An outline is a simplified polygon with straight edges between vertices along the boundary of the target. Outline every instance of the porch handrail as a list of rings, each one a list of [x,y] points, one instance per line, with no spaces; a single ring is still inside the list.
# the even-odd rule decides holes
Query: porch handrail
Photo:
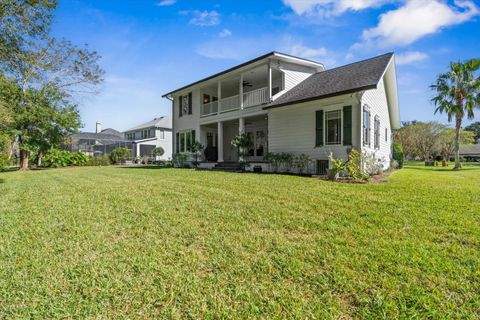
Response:
[[[268,102],[268,87],[264,87],[243,93],[243,103],[244,107],[249,107],[259,105]]]
[[[201,116],[203,116],[215,114],[218,112],[218,101],[213,101],[208,103],[202,104],[201,112]]]
[[[221,112],[226,111],[235,110],[240,108],[240,106],[239,95],[236,95],[229,97],[222,99],[221,98],[220,106],[220,110]]]

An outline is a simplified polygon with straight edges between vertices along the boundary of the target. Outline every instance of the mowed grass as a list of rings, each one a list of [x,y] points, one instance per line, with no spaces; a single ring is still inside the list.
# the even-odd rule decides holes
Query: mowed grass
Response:
[[[248,318],[478,318],[480,313],[480,168],[469,167],[457,172],[441,168],[407,167],[391,175],[386,184],[344,184],[284,175],[236,174],[175,169],[97,167],[2,173],[0,185],[0,318]]]

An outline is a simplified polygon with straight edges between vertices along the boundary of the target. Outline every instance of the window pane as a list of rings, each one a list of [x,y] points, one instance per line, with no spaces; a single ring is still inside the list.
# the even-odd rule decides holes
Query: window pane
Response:
[[[180,133],[180,152],[184,152],[185,150],[185,133]]]
[[[191,133],[190,131],[186,133],[186,151],[189,152],[191,151]]]
[[[327,144],[340,144],[341,140],[341,116],[340,111],[331,111],[326,113],[326,138]]]

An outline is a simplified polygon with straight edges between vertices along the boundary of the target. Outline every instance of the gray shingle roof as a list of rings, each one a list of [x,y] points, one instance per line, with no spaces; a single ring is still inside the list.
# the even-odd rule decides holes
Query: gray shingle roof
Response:
[[[116,135],[120,137],[124,137],[124,134],[123,133],[116,130],[112,128],[107,128],[101,131],[102,134],[109,134]]]
[[[73,134],[69,137],[76,139],[85,139],[100,140],[117,141],[121,142],[126,141],[124,142],[129,141],[117,135],[112,134],[100,133],[82,132],[77,134]]]
[[[468,145],[460,145],[459,153],[462,155],[479,155],[480,157],[480,144],[470,144]]]
[[[330,97],[375,88],[385,71],[394,53],[388,53],[383,55],[335,68],[319,72],[312,75],[267,106],[264,109],[272,108],[295,103]]]
[[[127,132],[154,127],[171,129],[172,127],[172,123],[170,118],[169,117],[161,116],[163,117],[154,118],[154,119],[150,121],[134,127],[127,130],[125,131]]]

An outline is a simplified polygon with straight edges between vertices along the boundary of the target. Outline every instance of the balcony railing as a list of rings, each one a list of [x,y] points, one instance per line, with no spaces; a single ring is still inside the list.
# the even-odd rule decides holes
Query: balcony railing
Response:
[[[213,101],[202,105],[201,110],[201,116],[205,116],[210,115],[217,114],[218,110],[218,101]]]
[[[243,103],[244,107],[249,107],[259,105],[268,102],[268,87],[262,87],[264,88],[257,89],[243,94]]]
[[[239,95],[235,95],[219,100],[221,101],[215,101],[204,104],[201,107],[201,116],[207,116],[216,114],[219,112],[225,112],[240,109],[240,99]],[[246,108],[255,106],[263,104],[268,102],[268,87],[265,87],[243,93],[243,106]]]
[[[235,110],[240,108],[240,104],[239,95],[235,95],[235,96],[228,97],[223,99],[221,99],[220,108],[220,112]]]

